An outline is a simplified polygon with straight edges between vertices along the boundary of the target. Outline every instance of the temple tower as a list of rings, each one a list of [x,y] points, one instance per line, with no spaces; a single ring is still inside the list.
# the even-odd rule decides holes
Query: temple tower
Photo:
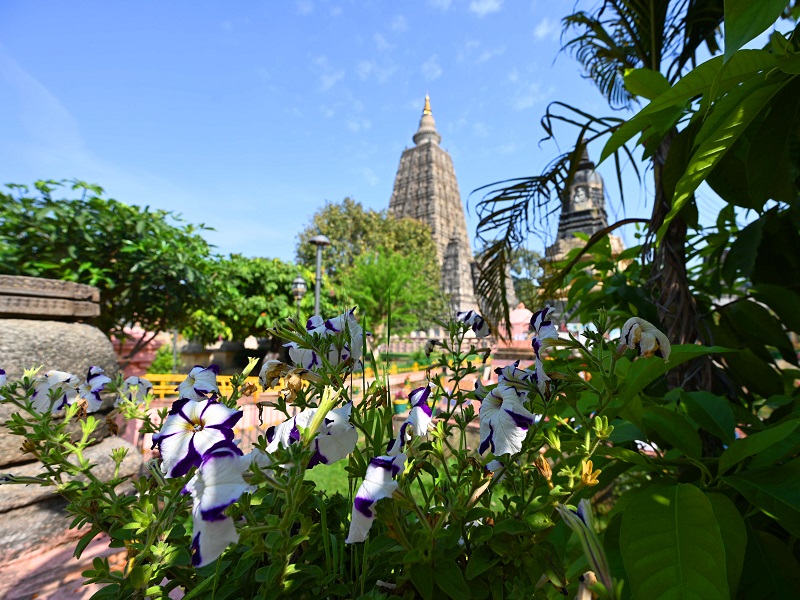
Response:
[[[474,262],[467,230],[465,214],[451,157],[440,145],[441,137],[437,130],[431,111],[429,97],[427,96],[417,132],[413,135],[414,147],[406,148],[402,153],[388,210],[396,216],[416,219],[427,224],[430,229],[436,246],[438,262],[441,268],[442,290],[450,296],[454,310],[477,309],[472,272]]]
[[[561,261],[572,248],[585,246],[585,242],[574,235],[579,232],[592,235],[608,226],[605,204],[604,183],[602,178],[595,170],[595,165],[589,158],[588,151],[584,150],[582,158],[569,189],[562,199],[562,209],[560,214],[556,242],[546,249],[546,258],[551,261]],[[612,235],[611,239],[612,249],[617,253],[623,250],[622,239]]]

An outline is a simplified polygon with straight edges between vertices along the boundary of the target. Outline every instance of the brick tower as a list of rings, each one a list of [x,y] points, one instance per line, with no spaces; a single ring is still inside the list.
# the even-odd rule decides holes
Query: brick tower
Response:
[[[431,111],[429,99],[427,95],[418,130],[413,137],[414,146],[403,151],[400,161],[388,210],[396,216],[416,219],[427,224],[430,229],[436,246],[438,262],[441,268],[442,290],[450,296],[453,308],[457,310],[477,309],[473,277],[474,260],[471,250],[463,206],[451,157],[440,145],[441,137],[437,131]]]

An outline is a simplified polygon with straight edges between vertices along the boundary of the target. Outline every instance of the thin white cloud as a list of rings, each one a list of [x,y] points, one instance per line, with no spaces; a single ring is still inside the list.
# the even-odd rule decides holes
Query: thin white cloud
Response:
[[[489,49],[485,50],[480,54],[476,60],[476,64],[482,64],[490,60],[495,57],[501,56],[504,52],[506,48],[498,48],[494,49]]]
[[[390,65],[385,66],[379,65],[376,61],[366,60],[361,60],[356,67],[356,73],[362,81],[373,79],[380,83],[384,83],[390,79],[395,70],[395,67]]]
[[[370,120],[365,118],[351,118],[346,121],[346,126],[351,132],[356,133],[370,129],[372,124]]]
[[[534,28],[533,34],[536,39],[540,41],[547,39],[557,39],[558,23],[546,17],[539,22],[539,24]]]
[[[406,18],[402,15],[396,15],[392,20],[390,27],[394,32],[401,33],[407,31],[408,27],[408,23]]]
[[[296,0],[295,4],[296,6],[297,13],[302,16],[306,16],[311,14],[314,9],[314,3],[310,0]]]
[[[228,32],[232,32],[234,28],[233,23],[230,21],[225,21],[221,22],[221,27],[224,31]]]
[[[489,14],[500,11],[504,0],[472,0],[469,6],[469,10],[478,16],[483,17]]]
[[[340,6],[335,6],[330,9],[329,13],[331,17],[337,17],[341,15],[343,11],[342,7]]]
[[[437,79],[442,75],[443,71],[438,61],[438,57],[435,53],[427,60],[423,64],[421,68],[423,76],[427,81],[433,81]]]
[[[327,91],[334,87],[339,81],[343,79],[345,75],[345,71],[342,69],[334,71],[320,75],[319,82],[320,80],[320,87],[322,91]]]
[[[429,0],[429,4],[435,8],[445,11],[448,10],[453,0]]]
[[[379,184],[380,180],[376,175],[372,169],[368,167],[364,167],[362,170],[362,174],[369,185],[373,186]]]
[[[509,73],[508,77],[508,81],[512,83],[516,83],[519,79],[519,75],[518,70],[514,69]]]
[[[376,33],[373,37],[376,46],[379,51],[384,51],[392,48],[392,46],[381,33]]]
[[[541,87],[539,83],[534,82],[525,86],[515,94],[511,101],[512,108],[519,111],[528,109],[544,99],[544,95],[541,91]]]

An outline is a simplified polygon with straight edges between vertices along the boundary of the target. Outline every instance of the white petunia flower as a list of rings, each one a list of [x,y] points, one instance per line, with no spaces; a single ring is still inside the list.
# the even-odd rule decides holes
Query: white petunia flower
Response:
[[[558,330],[549,318],[549,315],[555,310],[551,307],[546,305],[544,309],[538,311],[533,314],[530,321],[530,328],[534,335],[532,339],[532,344],[537,358],[541,357],[539,353],[542,348],[546,348],[550,343],[550,340],[558,340]]]
[[[325,320],[317,315],[310,318],[307,323],[306,328],[309,333],[325,338],[332,337],[344,337],[341,352],[337,347],[335,342],[331,344],[326,356],[327,360],[333,367],[349,360],[356,362],[361,358],[364,331],[355,318],[354,314],[355,308],[337,317]],[[305,369],[319,369],[323,363],[321,358],[315,349],[301,346],[296,341],[285,344],[289,349],[290,357],[296,366]]]
[[[216,379],[220,369],[217,365],[212,364],[208,367],[203,367],[199,365],[194,366],[184,381],[176,389],[179,393],[179,397],[183,399],[189,399],[198,401],[205,400],[209,394],[218,394],[219,392]]]
[[[6,384],[7,378],[5,370],[1,369],[0,370],[0,386],[2,386]]]
[[[458,312],[455,318],[459,321],[469,325],[478,338],[487,337],[490,333],[490,329],[488,324],[480,314],[473,310]]]
[[[627,347],[637,350],[639,356],[647,358],[655,356],[668,360],[671,350],[669,339],[651,323],[638,317],[634,317],[627,320],[623,326],[621,332],[619,350],[623,350]]]
[[[97,411],[102,405],[102,399],[100,395],[106,384],[112,382],[111,378],[105,375],[103,368],[96,366],[91,366],[87,374],[86,380],[79,388],[79,396],[87,401],[87,412],[91,413]]]
[[[487,393],[482,401],[479,413],[481,442],[479,448],[481,454],[489,450],[497,456],[508,454],[515,454],[520,451],[530,425],[534,424],[535,418],[523,405],[517,390],[504,384],[499,385]]]
[[[426,386],[421,387],[414,390],[409,394],[410,406],[409,415],[400,428],[398,438],[390,442],[388,447],[387,454],[391,456],[395,456],[402,452],[406,443],[411,439],[411,435],[418,436],[426,435],[432,419],[432,410],[428,403],[428,399],[435,384],[431,383]]]
[[[196,473],[183,490],[191,494],[194,502],[193,507],[192,564],[197,567],[202,567],[216,560],[230,543],[238,541],[239,536],[232,519],[224,514],[225,509],[237,501],[245,491],[251,490],[241,475],[249,468],[249,457],[243,457],[237,447],[231,443],[218,448],[204,457]]]
[[[120,391],[120,395],[115,403],[116,407],[123,398],[130,401],[134,401],[138,403],[144,402],[147,396],[153,390],[153,385],[146,379],[136,376],[126,378]]]
[[[167,477],[178,477],[186,474],[192,467],[200,464],[203,457],[219,444],[229,443],[234,437],[233,428],[242,416],[241,412],[209,399],[198,401],[182,398],[174,403],[159,433],[153,436],[153,444],[159,446],[162,458],[162,470]]]
[[[77,397],[80,381],[78,377],[69,373],[55,370],[51,370],[44,374],[36,377],[34,384],[34,392],[31,400],[34,410],[41,413],[49,411],[55,413],[73,403]],[[56,390],[56,400],[51,403],[50,396],[50,390]]]
[[[403,468],[407,457],[403,453],[396,456],[379,456],[372,459],[368,465],[364,480],[358,490],[354,502],[348,536],[344,543],[355,543],[365,541],[375,517],[374,506],[376,502],[384,498],[389,498],[399,486],[394,479]]]

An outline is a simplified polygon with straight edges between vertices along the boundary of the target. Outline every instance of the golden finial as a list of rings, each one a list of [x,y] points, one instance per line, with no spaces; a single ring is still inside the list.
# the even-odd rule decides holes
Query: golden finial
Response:
[[[432,113],[430,103],[430,99],[428,94],[426,94],[424,107],[423,111],[423,115],[433,114]]]

